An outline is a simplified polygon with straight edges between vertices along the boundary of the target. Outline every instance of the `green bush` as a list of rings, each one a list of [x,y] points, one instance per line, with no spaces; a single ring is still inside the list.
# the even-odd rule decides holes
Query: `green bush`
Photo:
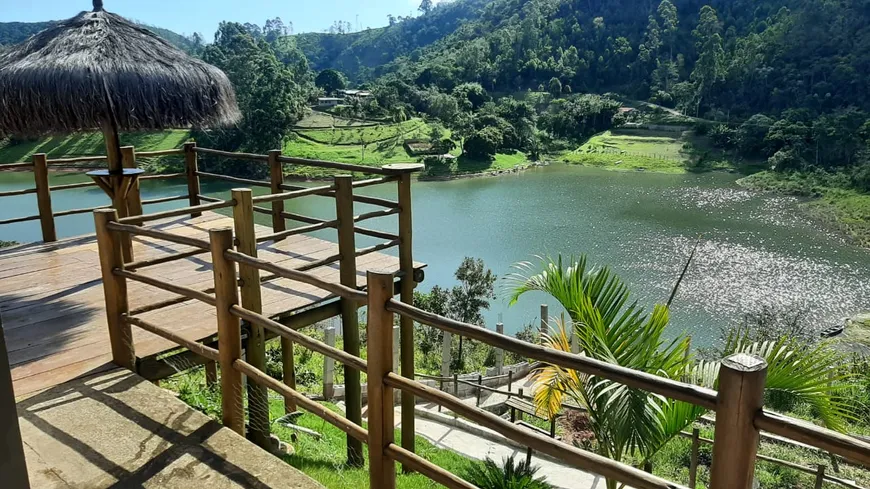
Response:
[[[463,478],[481,489],[553,489],[552,485],[546,482],[544,477],[535,478],[535,476],[539,469],[526,464],[524,460],[516,462],[516,457],[512,456],[503,460],[503,466],[499,465],[491,459],[487,458],[483,464],[470,466],[463,474]]]

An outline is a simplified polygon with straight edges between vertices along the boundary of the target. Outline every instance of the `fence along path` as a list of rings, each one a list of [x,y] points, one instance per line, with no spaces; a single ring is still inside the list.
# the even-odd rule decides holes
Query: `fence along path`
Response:
[[[870,467],[870,444],[811,424],[764,411],[762,394],[766,369],[763,359],[743,354],[724,358],[719,381],[719,392],[641,372],[570,353],[551,350],[471,325],[434,315],[394,299],[394,273],[368,271],[366,292],[340,284],[327,283],[306,272],[288,269],[233,249],[233,232],[231,228],[210,229],[210,246],[214,267],[215,297],[195,297],[215,307],[220,338],[217,349],[187,344],[209,358],[219,360],[222,371],[223,422],[229,427],[243,434],[245,416],[241,390],[241,374],[252,383],[273,390],[346,432],[350,438],[368,445],[371,487],[395,488],[396,461],[451,489],[474,487],[413,453],[413,448],[400,446],[394,438],[393,389],[445,406],[457,414],[527,446],[561,460],[577,468],[618,480],[638,489],[661,489],[681,486],[631,467],[521,428],[445,393],[393,372],[392,350],[394,315],[454,334],[459,334],[523,356],[600,377],[635,388],[701,406],[717,413],[711,482],[712,489],[746,488],[751,487],[760,429],[823,449]],[[247,267],[321,287],[352,303],[367,303],[367,360],[331,347],[246,308],[246,285],[239,291],[235,283],[236,267]],[[289,385],[269,377],[262,369],[240,357],[241,321],[243,320],[327,356],[359,372],[368,373],[368,429],[306,398]],[[146,324],[130,313],[118,313],[116,334],[123,334],[122,328]],[[165,325],[147,324],[147,329],[171,340],[174,333]],[[106,227],[117,232],[136,232],[110,223]],[[122,269],[109,270],[114,276],[123,276]],[[249,406],[248,417],[256,415]]]

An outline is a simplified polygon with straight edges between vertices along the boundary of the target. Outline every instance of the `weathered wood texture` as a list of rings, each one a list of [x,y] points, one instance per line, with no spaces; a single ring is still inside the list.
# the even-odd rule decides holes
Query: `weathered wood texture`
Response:
[[[95,236],[84,236],[47,244],[36,244],[0,251],[0,312],[3,316],[16,396],[26,396],[83,375],[111,368],[112,357],[108,334],[99,258]],[[192,341],[198,341],[216,334],[215,308],[195,300],[188,301],[145,313],[139,317],[157,325],[171,326],[176,333]],[[262,285],[263,315],[286,317],[332,298],[332,294],[316,287],[285,279],[275,279]],[[258,246],[258,256],[284,267],[296,268],[338,252],[334,243],[306,236],[295,236],[277,243],[264,243]],[[210,255],[206,253],[148,267],[138,273],[202,291],[213,287]],[[183,216],[149,223],[149,227],[201,240],[208,240],[207,229],[232,225],[232,219],[212,212],[205,212],[198,218]],[[135,237],[133,241],[134,252],[139,260],[150,260],[189,250],[188,246],[145,237]],[[130,310],[178,296],[137,282],[127,281]],[[132,328],[135,351],[142,358],[177,348],[173,343],[138,328]],[[365,286],[365,270],[386,268],[398,271],[398,258],[372,253],[358,259],[357,286]],[[314,275],[334,283],[339,281],[338,264],[312,269]],[[256,225],[258,235],[270,234],[272,227]],[[189,365],[179,364],[178,369]]]

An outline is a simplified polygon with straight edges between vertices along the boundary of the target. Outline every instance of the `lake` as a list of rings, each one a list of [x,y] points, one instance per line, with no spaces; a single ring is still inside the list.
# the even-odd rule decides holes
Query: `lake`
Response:
[[[665,301],[699,235],[702,242],[671,309],[671,333],[691,333],[695,345],[708,345],[718,337],[720,329],[765,306],[803,311],[821,328],[840,322],[842,317],[870,308],[870,254],[801,216],[797,199],[746,191],[735,184],[736,176],[723,173],[673,175],[614,171],[554,165],[518,174],[443,182],[415,182],[413,189],[414,247],[415,259],[429,264],[421,291],[437,284],[448,288],[455,283],[453,274],[464,256],[480,257],[500,278],[511,271],[511,264],[541,255],[588,255],[591,264],[610,265],[628,284],[636,300],[646,306]],[[529,323],[536,323],[541,302],[550,302],[550,315],[559,314],[558,306],[541,294],[529,294],[512,307],[507,304],[499,281],[498,296],[485,316],[490,329],[501,318],[510,333]],[[104,204],[107,200],[98,189],[79,189],[52,193],[54,211]],[[321,196],[291,201],[287,210],[319,217],[334,216],[333,200]],[[34,195],[3,198],[0,219],[36,213]],[[0,227],[0,239],[27,242],[41,239],[36,221]],[[58,236],[65,237],[92,232],[92,216],[86,215],[57,218]],[[143,182],[143,199],[187,193],[184,181]],[[31,173],[0,173],[0,191],[33,186]],[[368,195],[395,198],[394,185],[362,189]],[[53,174],[52,184],[80,182],[88,178],[78,174]],[[395,216],[367,223],[366,226],[394,232]],[[232,185],[204,183],[204,189],[212,195],[229,189]],[[146,213],[185,205],[181,201],[146,207]],[[321,231],[317,236],[335,240],[334,231]],[[358,237],[360,248],[377,241]],[[359,204],[359,213],[370,208]]]

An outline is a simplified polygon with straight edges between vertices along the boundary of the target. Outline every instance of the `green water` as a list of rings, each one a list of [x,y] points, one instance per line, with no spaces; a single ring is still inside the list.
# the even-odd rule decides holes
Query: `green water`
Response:
[[[735,186],[736,177],[728,174],[676,175],[614,172],[556,165],[516,175],[445,182],[418,182],[413,186],[415,259],[428,263],[423,290],[435,285],[453,286],[453,273],[464,256],[480,257],[501,277],[510,272],[511,263],[534,259],[534,255],[588,254],[592,263],[609,264],[625,279],[642,305],[665,300],[698,235],[703,236],[699,250],[671,310],[672,331],[692,333],[696,345],[708,344],[717,338],[719,329],[766,305],[803,310],[821,328],[839,321],[842,316],[870,308],[870,254],[805,220],[798,211],[797,199],[752,193]],[[537,319],[539,306],[547,298],[530,294],[511,308],[500,295],[486,316],[490,329],[501,316],[509,333]],[[86,189],[53,193],[54,211],[101,204],[107,201],[98,189]],[[289,211],[322,217],[334,216],[333,201],[321,196],[288,202]],[[35,214],[35,197],[30,195],[0,200],[0,218]],[[26,242],[40,239],[37,222],[0,226],[0,239]],[[57,227],[61,237],[92,232],[91,215],[58,218]],[[186,193],[183,181],[143,183],[144,199]],[[6,173],[0,176],[0,191],[32,185],[31,174]],[[393,185],[363,189],[369,195],[396,198]],[[367,226],[389,231],[394,230],[395,216],[368,222]],[[80,175],[53,175],[54,184],[84,180]],[[147,207],[146,212],[181,206],[183,201]],[[228,189],[227,185],[205,187],[213,195]],[[334,231],[323,231],[318,236],[334,240]],[[377,241],[359,237],[360,247]],[[559,314],[558,306],[551,302],[550,314]],[[361,204],[358,213],[370,208]]]

